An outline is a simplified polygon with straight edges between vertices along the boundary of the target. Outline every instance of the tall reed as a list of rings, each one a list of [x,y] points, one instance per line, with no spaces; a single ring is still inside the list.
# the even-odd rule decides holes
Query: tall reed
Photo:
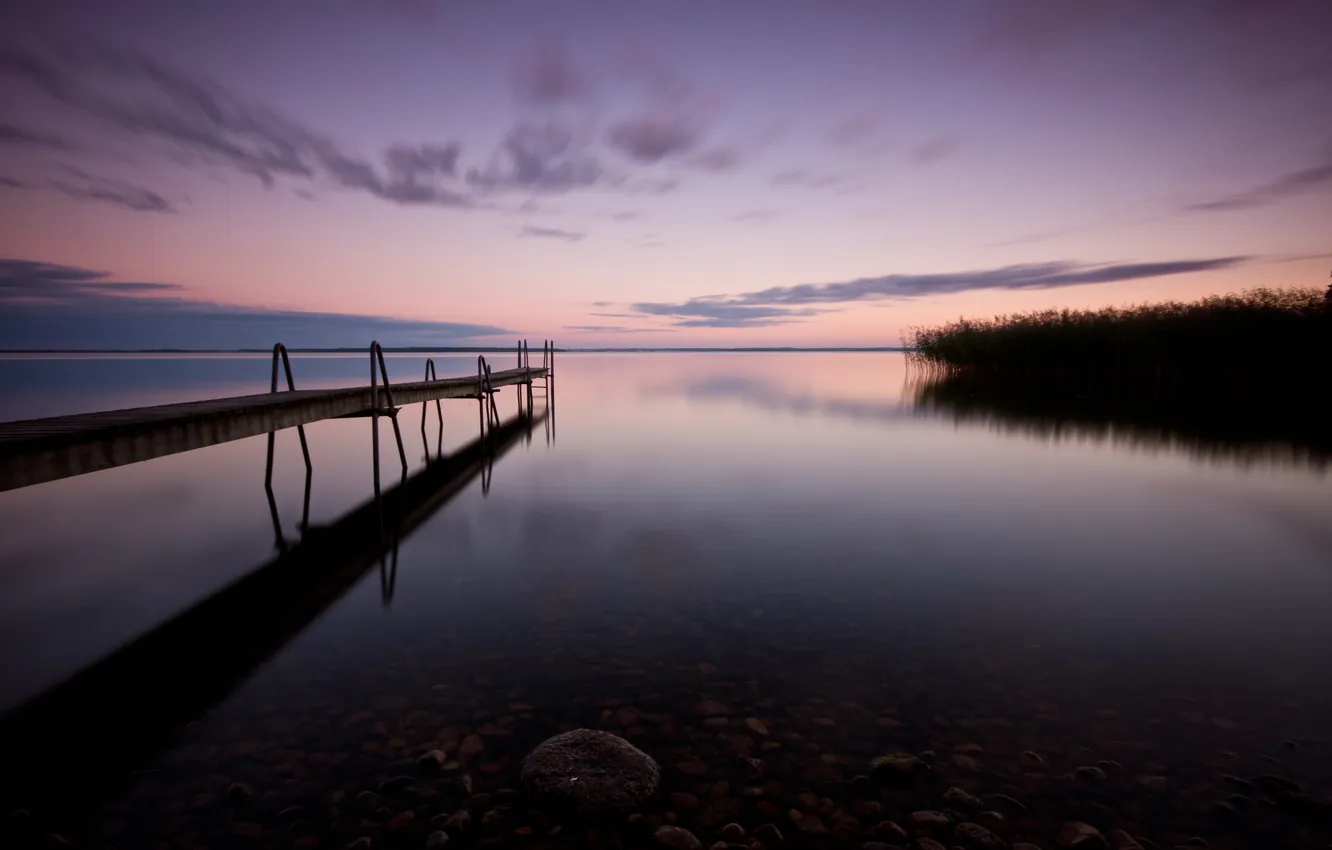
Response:
[[[1276,289],[1261,288],[1184,303],[1175,301],[1096,310],[1047,310],[1000,316],[987,320],[963,319],[936,327],[912,327],[904,340],[913,362],[944,372],[1022,376],[1069,375],[1224,375],[1238,372],[1291,371],[1304,377],[1332,375],[1332,303],[1321,290],[1310,288]]]

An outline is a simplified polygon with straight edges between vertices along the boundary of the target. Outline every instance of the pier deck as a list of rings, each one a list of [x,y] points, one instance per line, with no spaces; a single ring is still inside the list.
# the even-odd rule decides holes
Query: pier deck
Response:
[[[484,391],[522,385],[548,377],[550,370],[546,365],[489,372],[485,381],[479,376],[454,377],[406,383],[394,383],[390,388],[369,386],[316,390],[292,390],[201,401],[0,423],[0,492],[237,440],[333,418],[393,413],[385,407],[386,398],[398,406],[449,398],[480,398]]]

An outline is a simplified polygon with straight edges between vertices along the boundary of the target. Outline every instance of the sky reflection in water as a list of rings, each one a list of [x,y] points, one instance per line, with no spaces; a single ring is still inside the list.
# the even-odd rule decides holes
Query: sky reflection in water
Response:
[[[678,613],[681,633],[710,626],[688,612],[786,609],[817,634],[847,603],[886,595],[887,622],[916,622],[941,641],[1003,635],[1132,666],[1171,663],[1223,677],[1264,675],[1276,660],[1299,669],[1326,661],[1332,553],[1327,482],[1322,468],[1296,462],[1202,462],[1183,452],[1073,436],[1004,432],[916,406],[901,354],[566,355],[560,359],[557,442],[549,448],[540,437],[498,461],[488,496],[475,483],[403,545],[393,604],[381,605],[378,581],[368,578],[279,656],[277,666],[380,664],[445,629],[466,646],[524,630],[545,611],[592,633],[637,610]],[[0,704],[12,705],[268,560],[274,540],[263,490],[264,439],[253,439],[0,495],[0,639],[5,645]],[[265,390],[268,364],[263,358],[0,360],[0,381],[14,418]],[[370,496],[369,424],[352,420],[320,423],[308,429],[314,468],[312,522],[327,523]],[[300,515],[303,471],[294,432],[279,435],[275,491],[289,536]],[[298,388],[361,383],[367,370],[362,358],[296,356]],[[445,402],[445,451],[476,435],[474,404]],[[414,470],[424,461],[417,406],[401,418]],[[424,357],[392,357],[394,380],[416,379]],[[439,357],[440,374],[467,373],[472,357]],[[383,428],[385,481],[395,477],[390,428]],[[506,417],[515,411],[508,389],[499,402]]]

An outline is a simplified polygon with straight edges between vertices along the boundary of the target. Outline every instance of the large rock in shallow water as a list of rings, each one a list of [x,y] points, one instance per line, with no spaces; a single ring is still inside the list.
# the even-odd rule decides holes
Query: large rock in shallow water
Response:
[[[655,792],[658,786],[660,771],[654,760],[621,738],[606,732],[586,729],[578,729],[549,738],[534,749],[523,762],[521,778],[532,794],[542,800],[583,815],[611,814],[635,808]]]

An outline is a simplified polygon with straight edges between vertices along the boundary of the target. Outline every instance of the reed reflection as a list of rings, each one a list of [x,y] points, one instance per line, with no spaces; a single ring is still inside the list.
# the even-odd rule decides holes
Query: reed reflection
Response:
[[[1143,381],[1084,378],[1007,379],[987,375],[941,374],[918,368],[908,374],[904,393],[918,414],[943,417],[954,422],[1050,442],[1077,441],[1106,442],[1134,450],[1179,452],[1198,462],[1297,467],[1323,475],[1332,461],[1332,416],[1323,403],[1324,390],[1283,381],[1232,383],[1213,381]]]

